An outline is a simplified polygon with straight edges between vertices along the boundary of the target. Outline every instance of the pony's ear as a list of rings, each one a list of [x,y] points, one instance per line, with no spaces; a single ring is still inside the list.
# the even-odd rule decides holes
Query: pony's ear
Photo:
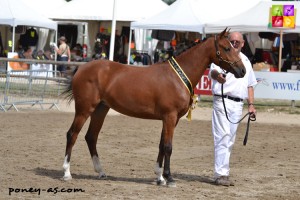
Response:
[[[228,35],[231,29],[229,28],[227,31]]]
[[[220,38],[222,38],[225,34],[227,30],[227,26],[220,34]]]
[[[227,32],[224,34],[224,37],[228,38],[230,33],[230,28],[227,27],[225,30],[228,28]]]
[[[229,34],[230,29],[229,27],[229,30],[227,26],[220,34],[220,37],[226,37],[227,38]],[[228,30],[227,31],[227,29],[228,29]]]

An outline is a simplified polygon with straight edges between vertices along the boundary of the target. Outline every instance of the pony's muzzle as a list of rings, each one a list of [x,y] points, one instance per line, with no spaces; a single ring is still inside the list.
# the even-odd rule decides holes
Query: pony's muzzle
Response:
[[[244,65],[240,66],[236,66],[231,68],[233,72],[232,73],[234,74],[235,78],[242,78],[244,77],[246,73],[246,69],[245,69]]]

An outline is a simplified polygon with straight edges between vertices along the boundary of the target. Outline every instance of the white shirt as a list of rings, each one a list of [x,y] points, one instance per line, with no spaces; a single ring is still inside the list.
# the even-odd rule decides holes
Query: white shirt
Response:
[[[228,95],[233,97],[237,97],[243,99],[247,99],[248,97],[248,87],[257,85],[257,81],[254,73],[252,67],[252,65],[248,58],[242,53],[240,53],[240,56],[243,63],[246,69],[246,73],[244,77],[242,78],[235,78],[233,74],[231,73],[227,73],[226,77],[226,81],[223,86],[223,93],[224,95]],[[221,95],[221,84],[216,80],[212,79],[213,83],[212,88],[212,93],[215,94]],[[212,63],[210,67],[209,78],[211,78],[211,71],[215,69],[216,70],[221,73],[225,72],[218,66]]]

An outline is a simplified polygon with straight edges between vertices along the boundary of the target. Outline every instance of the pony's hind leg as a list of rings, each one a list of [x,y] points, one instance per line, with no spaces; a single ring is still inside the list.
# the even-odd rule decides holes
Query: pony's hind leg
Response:
[[[157,176],[157,181],[156,179],[157,185],[165,185],[166,183],[165,179],[163,177],[163,169],[162,164],[163,166],[164,152],[164,142],[163,138],[164,138],[163,132],[162,130],[161,137],[159,147],[159,151],[156,165],[155,166],[155,170],[154,168],[155,173]]]
[[[85,139],[87,143],[93,163],[95,171],[99,174],[99,178],[105,178],[106,176],[101,166],[100,160],[97,151],[96,147],[98,136],[103,124],[105,118],[110,108],[103,103],[105,102],[100,102],[93,113],[91,114],[91,118],[90,123]]]
[[[64,171],[64,174],[63,179],[66,180],[71,180],[72,178],[70,171],[70,162],[72,149],[76,141],[78,135],[81,129],[88,117],[89,116],[83,115],[75,114],[75,116],[72,124],[70,128],[67,133],[67,142],[65,156],[63,167]]]

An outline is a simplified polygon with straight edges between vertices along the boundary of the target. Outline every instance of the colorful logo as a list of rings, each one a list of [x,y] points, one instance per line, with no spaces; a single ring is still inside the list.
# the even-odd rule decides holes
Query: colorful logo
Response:
[[[295,28],[295,15],[296,13],[294,9],[294,5],[272,5],[271,13],[272,25],[273,28]]]

